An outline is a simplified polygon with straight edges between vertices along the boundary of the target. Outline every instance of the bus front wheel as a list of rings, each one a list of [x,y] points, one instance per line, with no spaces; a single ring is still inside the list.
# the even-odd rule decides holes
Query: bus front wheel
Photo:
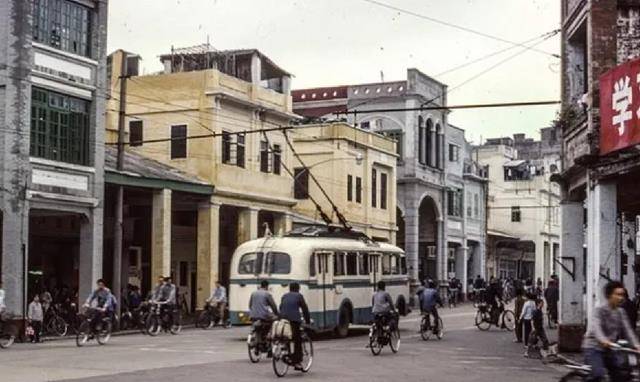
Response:
[[[348,336],[350,320],[350,312],[349,308],[343,306],[339,311],[338,320],[338,324],[336,327],[336,333],[338,337],[343,338]]]

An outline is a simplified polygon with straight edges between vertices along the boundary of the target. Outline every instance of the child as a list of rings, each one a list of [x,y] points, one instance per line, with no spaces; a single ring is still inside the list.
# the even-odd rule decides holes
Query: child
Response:
[[[529,346],[524,356],[530,357],[534,356],[537,351],[537,346],[539,339],[542,343],[542,349],[539,354],[544,357],[549,349],[549,344],[544,327],[544,313],[543,315],[544,300],[538,299],[536,302],[536,307],[533,312],[532,319],[533,331],[530,336],[529,341]]]
[[[28,307],[28,317],[29,323],[33,329],[33,334],[31,337],[31,341],[36,343],[40,342],[40,332],[42,328],[43,314],[43,309],[38,294],[36,294],[31,302]]]
[[[529,343],[528,341],[529,339],[532,327],[533,312],[535,311],[536,307],[535,302],[536,298],[534,294],[527,294],[527,300],[524,305],[522,311],[519,318],[519,322],[522,322],[523,328],[523,338],[525,347],[527,347]]]
[[[516,326],[515,332],[516,336],[515,343],[523,343],[523,322],[520,320],[526,299],[524,295],[524,291],[522,287],[517,287],[516,290],[515,308]]]

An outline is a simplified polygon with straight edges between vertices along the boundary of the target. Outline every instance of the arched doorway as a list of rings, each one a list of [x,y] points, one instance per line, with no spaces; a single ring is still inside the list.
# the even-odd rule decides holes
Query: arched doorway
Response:
[[[433,198],[426,196],[421,202],[419,208],[419,232],[418,255],[418,276],[419,280],[431,279],[438,280],[437,274],[438,254],[437,246],[438,228],[438,210],[435,202]]]

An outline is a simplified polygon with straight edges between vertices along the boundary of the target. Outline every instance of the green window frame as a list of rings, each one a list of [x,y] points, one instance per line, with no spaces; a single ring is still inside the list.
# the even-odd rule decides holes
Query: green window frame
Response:
[[[89,146],[89,108],[91,102],[50,91],[34,87],[32,89],[30,147],[30,156],[80,165],[90,165]]]
[[[39,42],[64,51],[87,57],[91,55],[90,43],[91,33],[91,19],[92,11],[90,8],[69,0],[31,0],[32,8],[33,22],[32,31],[33,41]]]

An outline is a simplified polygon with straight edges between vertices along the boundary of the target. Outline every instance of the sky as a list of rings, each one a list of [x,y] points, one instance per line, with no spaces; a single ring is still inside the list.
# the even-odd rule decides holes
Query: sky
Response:
[[[257,48],[294,76],[292,89],[312,87],[356,84],[380,81],[382,72],[386,81],[406,79],[406,68],[416,68],[454,88],[449,93],[449,105],[550,100],[560,100],[560,60],[550,55],[444,25],[407,13],[386,8],[364,0],[110,0],[108,51],[122,49],[140,54],[143,59],[143,69],[147,74],[162,69],[158,55],[171,52],[171,47],[192,46],[208,42],[217,49]],[[558,0],[374,0],[414,13],[517,43],[537,44],[535,48],[553,54],[561,52],[559,35],[543,41],[541,36],[559,28],[560,6]],[[487,138],[523,133],[539,139],[539,128],[548,127],[559,107],[551,106],[456,110],[450,114],[450,123],[464,129],[468,139],[476,143]],[[500,54],[442,75],[445,71],[502,50]]]

